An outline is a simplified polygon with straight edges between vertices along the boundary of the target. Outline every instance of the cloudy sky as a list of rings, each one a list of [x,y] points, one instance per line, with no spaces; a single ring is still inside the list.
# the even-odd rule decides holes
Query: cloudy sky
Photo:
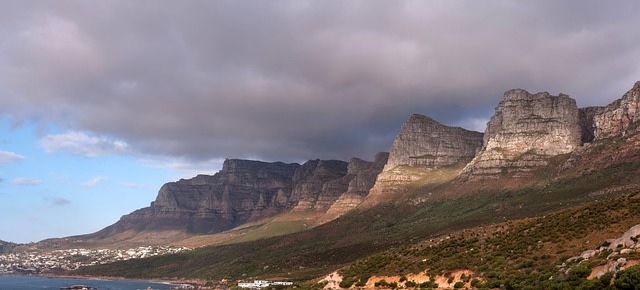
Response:
[[[148,205],[164,182],[219,170],[223,158],[248,158],[269,161],[303,162],[308,159],[371,159],[376,152],[387,150],[403,122],[414,112],[428,115],[446,124],[482,131],[504,91],[513,88],[568,94],[577,100],[579,106],[604,105],[622,96],[640,77],[640,1],[306,1],[48,1],[0,0],[0,231],[0,239],[21,242],[93,232],[116,221],[123,214]]]

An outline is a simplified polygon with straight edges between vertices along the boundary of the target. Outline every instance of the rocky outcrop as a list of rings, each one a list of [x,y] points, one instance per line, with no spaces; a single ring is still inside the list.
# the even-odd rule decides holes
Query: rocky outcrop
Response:
[[[222,170],[214,175],[199,175],[193,178],[167,183],[159,190],[157,198],[149,207],[140,209],[122,217],[118,222],[88,237],[101,238],[128,231],[153,231],[176,230],[192,234],[210,234],[230,229],[250,221],[255,221],[289,211],[312,211],[324,213],[345,193],[367,194],[378,173],[386,161],[384,157],[377,157],[378,161],[372,163],[354,158],[350,163],[336,160],[311,160],[301,165],[295,163],[287,164],[279,162],[271,163],[257,161],[232,159],[224,162]]]
[[[566,95],[553,96],[546,92],[531,94],[521,89],[514,89],[506,92],[495,113],[491,119],[485,132],[483,149],[469,165],[464,170],[465,174],[474,175],[493,175],[506,172],[526,172],[533,168],[545,165],[549,157],[571,152],[581,145],[584,133],[580,125],[580,114],[575,101]]]
[[[389,153],[385,152],[377,153],[373,162],[368,162],[354,157],[349,163],[348,168],[348,174],[349,182],[347,190],[333,203],[321,220],[328,221],[336,218],[359,205],[369,193],[375,183],[377,178],[382,171],[389,157]]]
[[[294,183],[296,184],[292,194],[293,199],[299,201],[297,205],[294,209],[296,211],[305,211],[309,210],[318,211],[326,211],[341,194],[347,191],[350,176],[347,176],[348,168],[348,162],[333,160],[328,161],[318,160],[313,160],[305,163],[301,167],[296,173],[293,178]]]
[[[115,224],[108,227],[97,233],[99,235],[107,235],[132,230],[138,231],[147,230],[183,230],[189,233],[204,234],[217,232],[229,229],[251,220],[276,214],[292,207],[297,201],[291,198],[292,191],[295,186],[293,177],[301,166],[297,164],[273,163],[245,160],[226,160],[221,171],[212,176],[206,175],[199,175],[193,178],[168,183],[162,186],[155,201],[149,207],[138,210],[124,216]]]
[[[571,269],[566,266],[581,260],[581,263],[603,257],[603,253],[607,254],[605,261],[592,269],[588,279],[599,278],[605,274],[610,273],[614,274],[626,268],[628,262],[627,258],[633,258],[635,253],[640,251],[640,224],[632,227],[620,237],[616,239],[607,239],[603,245],[596,249],[586,250],[582,252],[579,256],[575,256],[568,259],[562,264],[561,269],[569,273]],[[635,260],[633,264],[638,264],[639,261]]]
[[[402,127],[394,141],[391,149],[388,162],[385,168],[385,172],[398,166],[403,165],[426,168],[436,168],[448,166],[457,163],[468,163],[482,146],[482,133],[466,130],[462,128],[445,126],[426,116],[414,114],[409,119]]]
[[[431,170],[455,168],[456,173],[475,156],[482,146],[483,142],[483,133],[466,130],[462,128],[446,126],[426,116],[414,114],[409,119],[402,127],[394,141],[389,156],[388,161],[375,183],[365,201],[367,205],[373,204],[386,200],[389,193],[397,192],[408,184],[426,178]]]
[[[618,136],[623,136],[631,132],[636,132],[639,130],[638,126],[638,122],[640,119],[640,81],[638,81],[631,90],[630,90],[621,98],[608,105],[596,114],[594,118],[594,135],[596,140],[601,139]]]

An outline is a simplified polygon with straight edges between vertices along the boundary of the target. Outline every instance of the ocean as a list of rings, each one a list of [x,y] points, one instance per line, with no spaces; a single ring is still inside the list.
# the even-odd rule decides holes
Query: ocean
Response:
[[[94,287],[100,290],[104,289],[119,290],[135,290],[139,289],[143,290],[148,288],[155,289],[166,290],[175,285],[164,283],[137,281],[131,281],[89,280],[79,279],[57,278],[51,278],[35,276],[4,276],[0,275],[0,289],[5,290],[40,289],[54,289],[58,290],[62,287],[68,287],[74,285],[84,285]]]

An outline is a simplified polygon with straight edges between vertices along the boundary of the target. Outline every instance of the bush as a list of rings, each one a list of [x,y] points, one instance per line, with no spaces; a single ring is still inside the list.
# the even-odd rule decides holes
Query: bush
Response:
[[[408,287],[412,287],[412,288],[417,286],[418,284],[416,282],[409,280],[408,279],[405,283],[405,286]]]
[[[611,279],[613,278],[613,274],[610,272],[608,272],[604,274],[598,279],[600,280],[601,284],[607,286],[611,284]]]
[[[470,285],[473,287],[479,287],[481,283],[480,282],[479,280],[474,278],[473,281],[472,279]]]
[[[374,285],[376,288],[381,287],[388,287],[389,285],[389,283],[385,280],[384,279],[379,281],[378,281],[374,283]]]
[[[340,287],[343,288],[349,288],[354,284],[355,280],[350,278],[344,278],[339,284]]]
[[[628,268],[622,271],[618,272],[618,273],[615,279],[614,284],[617,289],[638,289],[638,286],[640,286],[640,265],[636,265]]]
[[[579,265],[570,270],[570,280],[577,280],[586,278],[590,275],[591,271],[590,269],[585,266],[581,265]]]
[[[580,284],[576,289],[577,290],[597,290],[604,289],[605,287],[599,280],[595,279],[591,280],[587,280]]]
[[[454,289],[456,289],[463,288],[465,284],[463,283],[465,282],[459,281],[454,284]]]

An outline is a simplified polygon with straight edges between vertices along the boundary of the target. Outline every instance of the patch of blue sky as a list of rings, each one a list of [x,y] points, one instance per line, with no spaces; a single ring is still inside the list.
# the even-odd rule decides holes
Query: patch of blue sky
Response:
[[[82,234],[93,232],[117,221],[119,217],[136,209],[147,206],[153,201],[161,185],[170,180],[172,173],[170,169],[146,165],[133,156],[123,155],[109,155],[89,157],[73,154],[63,151],[46,153],[41,144],[42,136],[32,123],[26,122],[15,128],[6,120],[0,120],[0,150],[23,157],[0,165],[0,221],[0,239],[18,242],[37,241],[46,238]],[[55,127],[50,132],[56,133]]]

